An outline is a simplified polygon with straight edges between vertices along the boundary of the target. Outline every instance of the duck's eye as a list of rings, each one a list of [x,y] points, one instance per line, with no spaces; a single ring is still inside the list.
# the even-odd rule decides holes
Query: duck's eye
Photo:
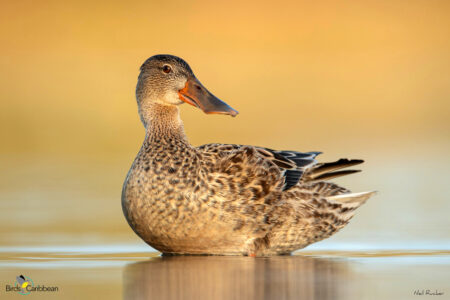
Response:
[[[164,73],[170,73],[172,70],[172,68],[168,65],[164,65],[162,69]]]

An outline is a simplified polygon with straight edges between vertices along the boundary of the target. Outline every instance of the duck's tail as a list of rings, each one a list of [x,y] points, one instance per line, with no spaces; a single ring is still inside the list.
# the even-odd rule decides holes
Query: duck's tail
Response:
[[[358,207],[366,202],[372,195],[376,194],[376,191],[367,191],[369,192],[349,193],[345,193],[337,195],[327,197],[327,200],[329,200],[343,204],[353,205],[357,205],[357,207]]]
[[[347,222],[353,217],[354,211],[368,200],[372,196],[377,193],[375,191],[367,191],[369,192],[350,193],[346,193],[333,196],[330,196],[326,198],[328,205],[332,207],[337,204],[340,206],[340,210],[337,213],[338,219],[343,220],[341,221]]]
[[[319,163],[314,165],[306,172],[305,177],[305,181],[321,181],[328,180],[333,178],[351,174],[361,171],[359,170],[340,170],[342,169],[360,164],[365,161],[358,159],[340,159],[334,162],[323,163]]]

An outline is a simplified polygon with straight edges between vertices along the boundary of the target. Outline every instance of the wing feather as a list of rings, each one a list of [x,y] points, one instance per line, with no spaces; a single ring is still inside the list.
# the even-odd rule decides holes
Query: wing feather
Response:
[[[289,150],[275,150],[264,147],[254,147],[259,155],[270,161],[279,168],[283,175],[284,181],[283,191],[290,189],[301,181],[322,181],[358,172],[361,170],[340,170],[354,165],[361,164],[364,160],[354,159],[340,159],[334,162],[324,163],[318,163],[315,158],[322,153],[317,151],[307,152],[301,152]],[[232,144],[208,144],[197,147],[208,153],[218,154],[222,156],[245,147],[253,147],[249,146]]]

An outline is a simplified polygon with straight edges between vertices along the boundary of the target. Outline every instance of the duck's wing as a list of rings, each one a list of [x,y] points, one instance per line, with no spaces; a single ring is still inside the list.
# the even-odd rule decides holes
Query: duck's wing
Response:
[[[362,163],[364,160],[352,159],[340,159],[334,162],[322,163],[318,163],[315,158],[322,153],[317,151],[307,152],[303,152],[287,150],[274,150],[269,148],[256,146],[249,146],[233,144],[208,144],[197,147],[205,153],[212,155],[218,156],[231,162],[238,161],[237,157],[243,149],[254,148],[256,152],[251,154],[265,159],[278,167],[282,175],[283,185],[282,190],[284,191],[291,188],[301,181],[322,181],[358,172],[360,170],[340,170],[342,169]]]

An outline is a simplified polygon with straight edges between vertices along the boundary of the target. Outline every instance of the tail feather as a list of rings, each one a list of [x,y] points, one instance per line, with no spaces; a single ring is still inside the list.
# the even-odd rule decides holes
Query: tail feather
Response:
[[[355,210],[365,203],[370,197],[376,193],[375,191],[368,191],[370,192],[350,193],[346,193],[338,195],[326,197],[327,202],[332,203],[340,204],[339,219],[343,220],[346,223],[354,216]]]
[[[368,191],[370,192],[349,193],[339,194],[341,195],[330,196],[325,199],[333,201],[343,204],[357,203],[357,204],[361,205],[367,201],[372,195],[376,194],[376,191]]]
[[[308,170],[305,176],[306,181],[328,180],[329,179],[354,173],[359,172],[359,170],[349,170],[337,171],[342,169],[360,164],[365,161],[358,159],[340,159],[334,162],[316,164],[312,168]]]

